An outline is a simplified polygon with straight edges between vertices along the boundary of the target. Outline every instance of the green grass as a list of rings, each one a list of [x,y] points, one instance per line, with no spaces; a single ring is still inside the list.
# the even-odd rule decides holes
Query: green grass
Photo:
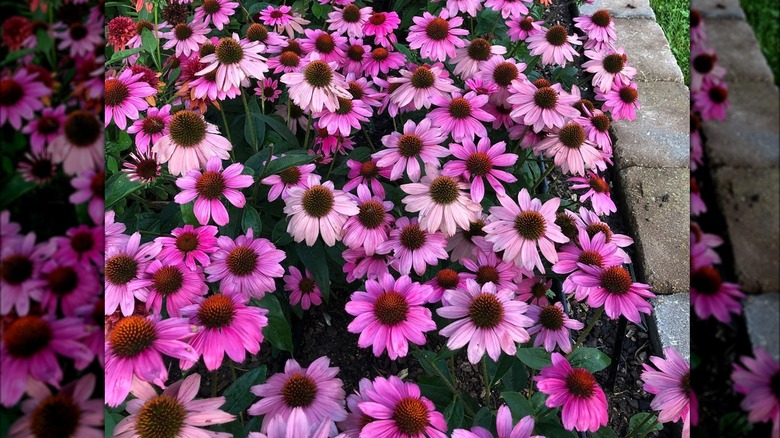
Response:
[[[747,21],[752,27],[764,55],[770,67],[773,72],[776,84],[780,85],[780,60],[778,59],[780,48],[780,0],[741,0],[741,5],[747,17]]]
[[[685,78],[685,83],[689,84],[690,33],[689,8],[690,3],[689,0],[650,0],[651,7],[654,11],[658,23],[663,30],[669,43],[672,52]],[[769,2],[774,0],[763,0]],[[754,0],[746,0],[749,2]]]

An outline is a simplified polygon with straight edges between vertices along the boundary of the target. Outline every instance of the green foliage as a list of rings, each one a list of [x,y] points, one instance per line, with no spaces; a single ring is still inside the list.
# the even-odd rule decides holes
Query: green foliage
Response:
[[[690,83],[689,73],[690,45],[690,2],[686,0],[650,0],[650,4],[655,13],[657,21],[660,26],[663,30],[669,43],[670,48],[685,78],[686,86]]]
[[[780,85],[780,8],[777,0],[741,0],[740,3],[745,13],[747,21],[753,29],[762,51],[774,75],[775,84]]]
[[[595,373],[604,369],[610,365],[611,359],[605,354],[596,348],[580,347],[573,351],[567,358],[573,368],[584,368],[590,372]]]

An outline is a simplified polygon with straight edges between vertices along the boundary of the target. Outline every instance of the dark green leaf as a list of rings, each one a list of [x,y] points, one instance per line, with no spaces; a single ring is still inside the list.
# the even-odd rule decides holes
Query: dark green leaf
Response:
[[[657,422],[657,416],[646,412],[641,412],[632,416],[629,422],[629,433],[633,436],[644,436],[655,430],[660,430],[663,428],[662,424]]]
[[[288,221],[286,217],[278,221],[275,225],[272,231],[272,241],[277,247],[286,245],[292,242],[293,238],[287,231]]]
[[[502,392],[501,397],[509,408],[514,418],[517,419],[533,414],[533,409],[528,399],[527,399],[521,394],[517,392]]]
[[[159,68],[157,57],[153,55],[155,55],[157,51],[158,43],[158,39],[154,35],[151,30],[144,28],[141,35],[142,47],[146,52],[150,54],[156,66]]]
[[[231,220],[225,225],[219,227],[220,235],[229,236],[227,237],[236,238],[240,234],[242,234],[241,229],[241,223],[238,219],[242,213],[240,209],[231,204],[227,206],[228,215]]]
[[[33,48],[29,48],[15,51],[8,54],[5,58],[0,65],[6,65],[11,63],[27,55],[32,54],[38,49],[34,47]]]
[[[417,382],[416,382],[420,388],[422,395],[428,398],[440,409],[442,409],[449,404],[453,397],[453,395],[444,382],[439,377],[423,375],[418,377]]]
[[[419,361],[424,370],[430,375],[440,376],[444,376],[447,380],[452,381],[452,376],[446,362],[441,359],[437,359],[436,353],[426,350],[414,350],[412,353]]]
[[[181,204],[180,208],[182,219],[186,225],[187,224],[197,226],[199,225],[199,223],[194,215],[193,209],[194,205],[194,201],[185,204]]]
[[[268,149],[264,149],[253,155],[245,162],[244,166],[253,169],[255,172],[255,174],[259,174],[262,170],[266,162],[268,157],[269,151]]]
[[[133,55],[141,52],[144,50],[143,47],[137,47],[137,48],[121,50],[112,54],[111,58],[105,64],[112,64],[122,60],[129,57]]]
[[[235,415],[247,410],[252,403],[256,400],[256,396],[249,390],[252,386],[264,383],[266,376],[266,365],[261,366],[253,369],[242,375],[224,391],[222,395],[226,398],[226,402],[220,409]]]
[[[243,208],[242,223],[242,228],[244,232],[247,232],[250,228],[253,229],[253,236],[259,236],[261,232],[262,228],[262,224],[261,219],[259,214],[255,208],[247,205]]]
[[[267,310],[268,325],[263,330],[264,337],[274,347],[280,350],[292,352],[293,348],[291,329],[290,323],[285,315],[277,298],[268,292],[261,300],[252,299],[252,303]]]
[[[36,31],[37,49],[45,55],[50,65],[55,66],[55,61],[53,57],[53,46],[54,42],[52,37],[48,33],[45,29],[39,29]]]
[[[503,377],[502,381],[503,389],[507,391],[520,391],[526,386],[528,378],[528,374],[526,366],[517,360],[509,372]]]
[[[552,364],[551,359],[551,354],[540,347],[534,347],[532,348],[518,348],[516,355],[526,366],[536,370],[540,370],[543,368]]]
[[[24,180],[20,174],[16,173],[7,183],[5,183],[0,192],[0,207],[4,207],[24,194],[35,187],[35,184]]]
[[[602,426],[599,430],[593,433],[592,434],[592,438],[618,438],[618,436],[610,427],[606,426]]]
[[[131,181],[127,178],[127,174],[123,172],[114,173],[106,182],[105,191],[105,208],[109,209],[119,201],[131,193],[144,186],[138,182]]]
[[[490,387],[494,386],[510,369],[516,365],[519,366],[523,366],[518,362],[517,357],[503,354],[499,358],[498,364],[488,357],[487,364],[488,375],[490,378]]]
[[[327,5],[321,4],[317,1],[314,1],[311,6],[312,14],[319,19],[326,17],[328,13],[328,9]]]
[[[494,424],[494,416],[491,410],[488,406],[484,406],[478,410],[475,415],[473,425],[482,427],[489,430],[493,428]]]
[[[318,239],[311,247],[302,242],[296,245],[296,251],[298,256],[304,265],[314,276],[316,282],[322,292],[324,301],[327,303],[329,299],[330,285],[330,275],[325,252],[322,240]]]
[[[298,153],[294,154],[289,154],[272,160],[269,164],[265,175],[274,175],[292,167],[307,164],[315,161],[320,156]]]
[[[279,120],[273,116],[263,114],[259,114],[260,119],[262,120],[283,138],[285,142],[289,144],[289,146],[296,148],[300,147],[296,136],[290,130],[284,122]]]
[[[459,398],[456,397],[447,407],[443,413],[448,426],[448,429],[451,433],[455,428],[460,428],[463,422],[464,416],[464,408]]]
[[[251,113],[245,124],[244,129],[244,137],[247,143],[257,148],[258,150],[263,143],[265,136],[265,124],[260,116],[258,108],[258,113]],[[253,136],[253,129],[254,131],[254,139]]]
[[[611,358],[596,348],[584,347],[579,347],[570,354],[567,358],[572,367],[579,368],[584,368],[590,372],[593,373],[603,370],[611,364]]]
[[[719,425],[720,436],[728,437],[737,436],[745,436],[753,429],[753,425],[748,420],[746,413],[742,412],[729,412],[720,418]]]

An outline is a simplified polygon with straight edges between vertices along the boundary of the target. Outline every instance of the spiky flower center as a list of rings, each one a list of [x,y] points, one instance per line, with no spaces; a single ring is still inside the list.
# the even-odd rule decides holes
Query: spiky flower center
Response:
[[[326,33],[322,33],[316,37],[314,44],[317,51],[323,53],[328,54],[332,52],[335,48],[335,42],[332,36]]]
[[[546,229],[546,222],[543,216],[538,211],[532,210],[526,210],[517,215],[514,222],[514,227],[518,234],[524,238],[530,240],[537,240],[544,236]]]
[[[538,299],[546,296],[546,294],[547,288],[545,283],[543,282],[537,282],[532,285],[531,290],[531,294],[534,298]]]
[[[691,389],[691,373],[689,369],[680,379],[680,388],[685,396],[689,397]],[[780,375],[779,371],[776,375]],[[777,398],[780,399],[780,397]]]
[[[206,171],[199,176],[195,184],[195,188],[199,196],[209,200],[217,199],[223,194],[226,187],[225,180],[221,173],[216,171]]]
[[[70,245],[72,249],[76,252],[80,254],[90,250],[94,247],[94,239],[91,233],[87,231],[81,231],[71,236],[70,241]]]
[[[361,85],[356,82],[352,81],[348,83],[348,92],[352,95],[353,100],[361,100],[365,93]]]
[[[448,106],[448,110],[451,116],[456,119],[465,119],[471,116],[472,111],[472,107],[469,101],[462,97],[458,97],[451,100]]]
[[[36,178],[40,180],[47,180],[51,178],[54,174],[56,170],[54,163],[50,159],[42,157],[34,158],[30,163],[30,173]]]
[[[476,272],[476,280],[480,285],[484,285],[486,283],[491,282],[498,285],[499,279],[499,273],[496,267],[489,265],[485,265],[478,268]]]
[[[611,17],[609,11],[605,10],[599,10],[592,14],[591,20],[595,25],[603,28],[608,26],[611,22]]]
[[[121,319],[115,326],[109,336],[109,344],[114,353],[120,357],[125,358],[132,358],[137,356],[149,348],[157,338],[157,332],[155,327],[152,322],[141,316],[134,315]]]
[[[359,8],[353,4],[348,4],[350,5],[345,6],[342,12],[342,16],[344,20],[348,23],[356,23],[360,21],[361,15]]]
[[[493,79],[495,83],[502,87],[508,87],[513,81],[519,77],[519,71],[515,64],[508,62],[502,62],[496,66],[493,72]]]
[[[381,25],[386,21],[386,17],[385,13],[381,12],[373,12],[369,19],[369,21],[372,25],[376,26],[380,26]]]
[[[429,413],[428,408],[419,398],[408,397],[399,401],[394,408],[392,417],[398,430],[404,435],[409,436],[420,436],[425,430],[429,423]]]
[[[283,48],[283,52],[281,53],[290,52],[297,54],[295,55],[301,56],[303,52],[299,42],[297,40],[293,39],[288,39],[287,42],[287,46]]]
[[[90,112],[85,110],[75,110],[68,115],[64,127],[65,136],[72,145],[78,147],[88,147],[93,145],[101,135],[103,127],[99,120]]]
[[[478,176],[483,176],[488,174],[492,170],[493,166],[492,161],[489,156],[485,153],[481,152],[476,152],[469,156],[466,162],[466,167],[469,172],[473,175]]]
[[[543,109],[554,109],[558,101],[558,93],[552,88],[548,86],[544,86],[544,87],[537,89],[534,95],[534,101],[537,106]]]
[[[185,148],[196,146],[202,142],[206,135],[206,123],[201,115],[189,110],[180,110],[172,117],[169,128],[169,133],[174,143]]]
[[[368,161],[363,163],[362,162],[359,172],[360,176],[367,178],[374,178],[379,174],[379,169],[374,161]]]
[[[262,42],[266,40],[269,35],[268,31],[266,27],[258,23],[254,23],[246,30],[246,36],[249,41],[257,41]]]
[[[586,250],[581,253],[578,258],[577,262],[591,266],[599,267],[603,267],[603,257],[599,252],[591,250]]]
[[[141,180],[147,181],[152,180],[158,176],[159,166],[156,160],[151,158],[147,158],[139,161],[136,165],[136,170],[135,172]]]
[[[176,237],[175,244],[176,248],[181,252],[186,253],[196,250],[199,244],[198,234],[194,232],[185,232]]]
[[[395,291],[386,291],[377,298],[374,304],[374,316],[380,321],[382,325],[389,326],[394,326],[406,320],[409,310],[409,305],[403,295]]]
[[[310,216],[317,218],[322,218],[329,214],[332,210],[335,204],[335,199],[333,193],[324,186],[317,185],[310,188],[305,191],[302,197],[302,206],[304,211]]]
[[[625,67],[626,59],[625,55],[622,55],[617,53],[613,53],[604,57],[602,63],[603,68],[609,73],[614,74],[620,73],[623,69]]]
[[[569,393],[578,398],[590,398],[595,392],[596,381],[592,374],[583,368],[575,368],[570,371],[566,377],[565,383]]]
[[[575,122],[570,122],[560,129],[558,136],[559,141],[565,146],[569,148],[576,149],[580,147],[584,143],[586,136],[584,128],[579,124]]]
[[[465,238],[472,242],[474,237],[481,236],[486,236],[486,232],[483,229],[486,223],[482,220],[477,220],[477,221],[469,223],[469,227],[467,230],[463,230],[462,232]]]
[[[699,26],[699,25],[701,21],[701,15],[699,11],[697,10],[691,10],[690,13],[690,28],[693,29]]]
[[[425,30],[426,34],[431,40],[438,41],[442,41],[446,39],[449,35],[450,27],[448,21],[440,17],[436,17],[427,24]]]
[[[428,68],[420,66],[416,68],[411,77],[410,82],[413,87],[419,89],[425,89],[430,87],[434,85],[435,81],[435,77],[432,71]]]
[[[204,0],[203,5],[204,12],[207,14],[211,15],[216,13],[220,11],[221,7],[220,2],[217,0]]]
[[[605,237],[605,242],[608,243],[611,241],[613,233],[612,233],[611,229],[608,225],[604,223],[599,222],[597,223],[593,223],[587,226],[586,231],[591,238],[599,232],[604,233]]]
[[[246,276],[251,274],[257,266],[259,255],[251,248],[247,246],[237,246],[230,251],[226,259],[226,264],[230,273],[236,276]]]
[[[401,231],[399,240],[401,245],[405,248],[411,250],[416,250],[423,247],[427,238],[426,233],[417,225],[408,225]]]
[[[346,115],[351,113],[353,108],[353,104],[352,99],[339,97],[338,100],[339,105],[336,111],[336,114],[341,115]]]
[[[316,287],[316,282],[311,278],[307,277],[303,277],[300,281],[298,287],[302,293],[307,294],[313,293]]]
[[[27,256],[16,254],[3,258],[0,268],[1,275],[3,280],[10,285],[19,285],[31,278],[33,270],[33,263]]]
[[[87,27],[80,23],[75,23],[70,26],[69,31],[71,39],[75,41],[80,41],[88,35],[88,31]]]
[[[186,22],[188,17],[190,13],[188,5],[178,3],[176,2],[172,2],[167,4],[162,10],[162,16],[163,20],[167,22],[173,26]]]
[[[621,266],[612,266],[603,270],[600,275],[600,285],[611,294],[616,295],[624,295],[629,292],[632,284],[632,279],[630,274],[626,269]]]
[[[379,227],[384,223],[385,217],[385,211],[381,202],[373,200],[362,203],[359,208],[358,219],[362,226],[368,229],[375,229]]]
[[[287,185],[296,184],[300,181],[302,175],[300,170],[297,166],[293,166],[280,172],[279,176],[283,184]]]
[[[533,18],[529,16],[530,17],[526,17],[519,22],[519,28],[524,31],[528,32],[532,30],[533,30]]]
[[[438,285],[446,290],[453,289],[457,286],[460,280],[459,275],[456,271],[446,268],[438,272],[435,278]]]
[[[588,117],[588,111],[591,115],[594,111],[595,107],[591,101],[583,98],[578,101],[573,105],[580,113],[584,117]]]
[[[9,355],[18,358],[29,358],[48,346],[53,337],[53,333],[49,323],[37,316],[28,315],[14,320],[5,330],[3,337],[4,344]]]
[[[578,234],[578,229],[575,220],[564,212],[560,212],[556,214],[555,224],[561,228],[563,234],[571,239]]]
[[[69,396],[63,393],[59,393],[47,397],[41,401],[35,408],[31,415],[30,422],[30,431],[32,436],[36,438],[72,437],[78,428],[82,413],[80,406]]]
[[[716,104],[720,104],[726,101],[728,96],[728,91],[724,87],[718,86],[714,86],[709,90],[708,95],[712,102]]]
[[[400,154],[404,157],[409,158],[416,157],[421,151],[424,145],[422,138],[415,134],[403,134],[398,141],[398,149]]]
[[[177,40],[181,41],[186,40],[192,36],[193,32],[191,27],[185,23],[179,23],[174,28],[174,35]]]
[[[282,18],[285,14],[280,10],[278,9],[274,9],[274,10],[270,12],[270,17],[276,19]]]
[[[299,407],[307,407],[311,405],[315,399],[318,391],[316,384],[311,378],[300,373],[295,373],[287,379],[282,388],[281,395],[287,406],[292,408]]]
[[[467,52],[468,56],[472,59],[478,61],[484,61],[489,59],[491,55],[491,44],[486,40],[482,38],[476,38],[471,41],[468,47]]]
[[[599,131],[603,133],[607,132],[610,127],[610,120],[608,116],[604,114],[600,114],[593,116],[590,120],[593,126]]]
[[[380,47],[375,49],[374,49],[371,54],[372,59],[376,61],[382,61],[388,58],[389,54],[389,52],[385,49]]]
[[[300,57],[295,53],[291,51],[285,51],[280,54],[279,60],[280,64],[286,67],[297,67],[300,62]]]
[[[64,296],[72,292],[77,287],[79,278],[75,270],[70,266],[58,266],[48,273],[46,277],[50,291],[59,296]]]
[[[115,285],[125,285],[135,278],[137,273],[138,264],[134,258],[126,254],[119,254],[109,258],[105,264],[105,278],[111,283]]]
[[[603,179],[595,175],[591,175],[589,179],[589,185],[591,189],[598,193],[609,193],[610,189],[608,183]]]
[[[361,62],[365,54],[365,49],[362,45],[356,44],[352,44],[347,50],[347,55],[350,60],[357,62]],[[372,55],[373,57],[373,52]]]
[[[146,401],[141,409],[138,411],[135,426],[136,432],[140,438],[174,438],[179,436],[187,415],[186,411],[183,405],[175,398],[165,394],[154,397]]]
[[[163,266],[154,273],[152,277],[153,288],[159,293],[165,296],[171,295],[177,293],[182,288],[184,280],[182,272],[176,266]]]
[[[217,58],[220,63],[228,65],[239,63],[244,57],[244,51],[240,43],[232,38],[227,38],[227,37],[219,40],[216,47],[215,52]]]
[[[567,41],[568,33],[565,27],[561,25],[554,25],[548,29],[546,35],[546,39],[548,43],[554,46],[560,46],[564,45]]]
[[[235,302],[228,296],[220,293],[212,295],[202,302],[197,312],[197,316],[202,325],[211,329],[216,329],[229,326],[232,322],[236,314]]]
[[[37,131],[42,134],[47,135],[55,133],[59,129],[60,125],[59,121],[56,117],[50,116],[41,116],[38,120]]]
[[[431,182],[429,190],[430,198],[436,203],[442,205],[448,205],[453,203],[457,200],[460,193],[459,190],[457,181],[451,177],[445,176],[439,176]]]
[[[145,134],[150,135],[161,133],[165,127],[165,123],[163,119],[155,116],[151,116],[144,119],[142,123],[142,129]]]
[[[710,266],[705,266],[694,271],[691,275],[691,286],[698,292],[702,294],[711,296],[716,294],[720,291],[722,284],[722,280],[718,271],[714,268]]]
[[[141,35],[144,29],[151,31],[155,30],[154,29],[154,24],[151,22],[144,20],[140,20],[136,22],[136,33],[140,35]]]
[[[486,293],[481,293],[473,299],[469,307],[469,317],[474,325],[478,328],[493,328],[500,324],[504,316],[504,307],[494,294]]]
[[[549,305],[542,309],[539,315],[539,321],[542,326],[543,327],[549,330],[557,330],[561,329],[564,325],[564,314],[562,309],[557,306],[553,305]]]
[[[538,89],[540,89],[546,87],[550,87],[552,86],[551,82],[544,78],[540,78],[534,81],[533,80],[533,85]]]
[[[304,77],[309,84],[317,88],[324,87],[330,84],[333,77],[333,73],[330,67],[326,62],[320,60],[316,60],[309,63],[304,70]]]
[[[770,386],[774,395],[777,400],[780,400],[780,370],[777,370],[773,375],[770,381]]]
[[[629,86],[625,86],[620,89],[619,93],[619,97],[621,101],[627,104],[631,104],[635,102],[638,97],[638,93],[636,89]]]
[[[712,55],[705,53],[699,55],[694,58],[692,63],[695,71],[702,74],[706,74],[710,72],[713,68],[717,59],[715,55]]]

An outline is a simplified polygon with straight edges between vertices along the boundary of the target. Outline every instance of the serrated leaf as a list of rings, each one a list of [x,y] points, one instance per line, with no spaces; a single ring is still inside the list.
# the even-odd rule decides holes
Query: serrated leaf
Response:
[[[534,347],[532,348],[518,348],[516,355],[519,360],[529,367],[536,370],[540,370],[552,364],[551,358],[551,354],[540,347]]]
[[[584,368],[590,372],[595,373],[608,367],[611,362],[611,358],[596,348],[584,347],[580,347],[570,353],[567,359],[573,368]]]
[[[262,222],[259,214],[255,208],[247,205],[243,208],[242,223],[242,228],[244,232],[247,232],[250,228],[253,229],[254,236],[259,236],[261,232],[262,228]]]
[[[261,366],[253,369],[242,375],[226,389],[222,395],[226,398],[226,402],[221,408],[221,410],[237,415],[242,412],[246,411],[253,402],[256,401],[256,396],[249,390],[252,386],[261,384],[265,382],[266,374],[266,365]]]
[[[268,310],[268,314],[266,316],[268,320],[268,325],[263,330],[264,337],[275,348],[286,351],[293,352],[293,346],[291,328],[290,324],[282,309],[277,297],[268,292],[261,300],[253,299],[252,304]]]
[[[114,173],[106,182],[105,189],[105,208],[109,209],[119,201],[127,196],[131,193],[143,187],[143,184],[136,181],[131,181],[127,178],[127,174],[123,172]]]
[[[330,285],[330,275],[323,243],[319,238],[310,248],[303,242],[296,245],[296,251],[298,256],[304,265],[314,276],[316,282],[322,292],[324,301],[327,303],[329,299]]]

